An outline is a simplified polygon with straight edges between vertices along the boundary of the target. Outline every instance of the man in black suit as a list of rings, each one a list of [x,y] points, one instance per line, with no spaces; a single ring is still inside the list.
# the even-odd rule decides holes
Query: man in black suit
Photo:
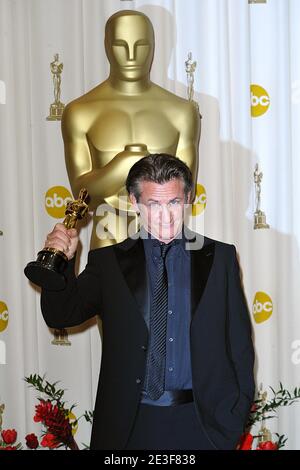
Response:
[[[66,274],[67,286],[63,291],[42,291],[41,303],[43,315],[47,325],[53,328],[63,328],[77,325],[97,314],[101,316],[103,327],[103,347],[101,369],[94,414],[91,449],[136,449],[168,450],[235,449],[248,417],[254,394],[253,364],[254,360],[250,321],[241,285],[235,247],[194,233],[183,224],[185,204],[189,203],[192,190],[192,175],[187,166],[178,158],[164,154],[154,154],[143,158],[131,168],[126,183],[131,202],[140,215],[142,227],[138,233],[118,244],[90,251],[86,268],[77,278],[74,272],[75,254],[78,242],[78,235],[75,229],[68,230],[59,223],[47,237],[45,245],[64,251],[69,260]]]

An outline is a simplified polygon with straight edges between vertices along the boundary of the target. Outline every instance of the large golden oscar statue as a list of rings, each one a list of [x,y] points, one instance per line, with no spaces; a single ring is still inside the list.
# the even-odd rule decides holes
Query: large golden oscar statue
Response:
[[[128,236],[128,226],[136,217],[127,201],[120,204],[120,200],[127,198],[124,184],[129,170],[134,163],[149,153],[169,153],[177,156],[187,163],[193,174],[196,183],[198,168],[198,147],[200,135],[200,116],[196,105],[191,101],[180,98],[150,81],[150,72],[154,51],[154,31],[149,18],[141,12],[130,10],[123,10],[110,17],[106,23],[105,36],[105,47],[110,66],[110,73],[108,78],[89,92],[68,104],[65,109],[62,120],[62,128],[65,150],[66,165],[73,193],[77,194],[82,187],[86,187],[90,197],[90,208],[93,212],[93,228],[90,249],[102,247],[122,241]],[[110,208],[115,217],[115,223],[108,224]],[[102,204],[106,204],[105,211]]]

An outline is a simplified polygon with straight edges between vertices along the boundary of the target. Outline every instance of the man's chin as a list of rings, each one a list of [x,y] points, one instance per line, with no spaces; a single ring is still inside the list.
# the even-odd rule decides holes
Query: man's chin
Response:
[[[164,241],[164,240],[168,241],[166,240],[170,240],[174,238],[175,236],[173,232],[172,233],[164,234],[164,233],[159,236],[160,239]]]
[[[182,229],[182,226],[176,226],[167,227],[164,229],[160,227],[156,230],[155,228],[144,225],[144,227],[148,233],[149,233],[155,238],[163,242],[168,242],[174,239]]]
[[[178,233],[179,232],[175,230],[173,226],[172,229],[161,230],[157,235],[159,235],[156,237],[162,241],[166,241],[167,242],[175,238]]]

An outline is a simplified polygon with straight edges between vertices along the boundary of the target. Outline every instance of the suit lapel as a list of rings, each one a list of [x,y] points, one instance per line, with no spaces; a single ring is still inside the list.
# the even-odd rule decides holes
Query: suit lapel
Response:
[[[208,279],[212,266],[214,258],[215,247],[215,243],[211,240],[205,238],[203,247],[200,249],[192,250],[190,251],[191,261],[191,310],[192,316],[194,315],[197,307],[203,295]]]
[[[146,263],[143,242],[140,236],[137,240],[128,238],[121,244],[115,246],[114,249],[121,270],[129,289],[134,297],[141,312],[145,320],[147,318],[149,306],[149,296],[147,278]]]
[[[123,242],[113,247],[121,270],[128,287],[136,301],[139,308],[146,322],[149,314],[150,303],[146,264],[144,249],[142,240],[139,236],[137,239],[127,239]],[[215,250],[215,245],[214,241],[204,237],[201,238],[204,242],[202,248],[190,250],[191,266],[191,312],[193,316],[204,292],[213,263]],[[188,231],[189,239],[192,247],[196,234],[191,236],[192,231]]]

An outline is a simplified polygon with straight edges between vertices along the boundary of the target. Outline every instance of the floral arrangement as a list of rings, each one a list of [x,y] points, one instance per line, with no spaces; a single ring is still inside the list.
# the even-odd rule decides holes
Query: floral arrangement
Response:
[[[292,393],[283,388],[281,381],[279,391],[275,391],[272,387],[269,387],[273,395],[271,399],[267,400],[267,392],[262,392],[262,385],[258,394],[258,399],[253,402],[245,432],[241,437],[240,442],[238,446],[238,450],[279,450],[285,446],[287,439],[284,435],[279,435],[278,433],[274,433],[276,437],[274,439],[270,430],[265,425],[266,420],[275,418],[278,408],[284,406],[289,406],[300,400],[300,388],[295,388]],[[257,423],[261,423],[261,426],[257,434],[253,434],[252,430]]]
[[[68,408],[63,400],[65,390],[57,387],[58,381],[52,384],[43,377],[36,374],[24,378],[27,384],[42,395],[38,399],[39,403],[35,407],[35,413],[32,421],[43,424],[43,431],[40,439],[33,433],[25,435],[26,448],[34,450],[41,448],[55,449],[63,447],[72,450],[80,450],[74,438],[74,434],[78,425],[79,420],[84,417],[87,422],[92,423],[94,414],[90,411],[86,411],[79,419],[72,419],[72,411],[76,404]],[[262,392],[262,386],[258,394],[258,399],[253,402],[245,432],[241,437],[237,450],[278,450],[284,447],[287,440],[284,435],[275,434],[276,438],[272,438],[272,433],[265,425],[266,420],[275,418],[278,408],[282,406],[289,406],[300,400],[300,388],[296,387],[292,393],[283,388],[282,382],[278,391],[269,386],[273,395],[272,399],[267,400],[267,392]],[[17,431],[13,429],[2,430],[2,416],[4,409],[4,405],[0,405],[0,450],[19,450],[23,449],[22,443],[17,443]],[[252,430],[258,422],[262,424],[256,435]],[[85,449],[89,447],[83,444]]]
[[[74,438],[74,434],[78,425],[79,419],[83,417],[89,422],[92,422],[93,415],[92,412],[86,412],[78,419],[72,420],[72,410],[75,406],[73,404],[69,409],[63,399],[65,390],[57,388],[58,382],[51,384],[43,377],[36,374],[24,378],[31,388],[33,387],[44,396],[38,398],[39,403],[35,407],[34,422],[40,422],[43,426],[43,432],[40,441],[34,433],[28,434],[25,439],[27,449],[36,449],[41,448],[56,449],[60,447],[73,450],[80,450]],[[1,430],[0,443],[0,450],[18,450],[23,449],[22,443],[16,443],[17,439],[17,431],[14,429]],[[4,409],[4,405],[2,405],[2,414]],[[0,431],[1,429],[2,419],[0,422]]]

